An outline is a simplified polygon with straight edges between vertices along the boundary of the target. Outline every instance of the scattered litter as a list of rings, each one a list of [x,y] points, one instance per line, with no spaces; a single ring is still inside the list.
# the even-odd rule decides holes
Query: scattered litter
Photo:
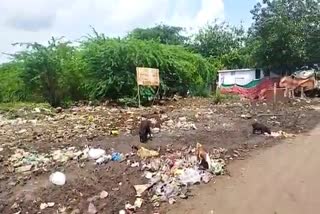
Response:
[[[154,173],[152,173],[148,171],[146,171],[145,174],[145,178],[150,179],[154,176]]]
[[[56,109],[56,113],[61,113],[63,111],[62,107],[57,107]]]
[[[156,134],[160,132],[160,128],[154,127],[156,128],[154,128],[150,131],[152,131],[152,133],[155,133]]]
[[[212,178],[212,175],[210,173],[206,172],[202,174],[201,178],[204,184],[205,183],[206,184],[210,182]]]
[[[100,194],[100,199],[104,199],[104,198],[108,197],[109,193],[105,191],[102,191]]]
[[[93,203],[90,203],[88,207],[88,214],[96,214],[97,212],[97,210]]]
[[[161,126],[162,129],[171,131],[171,130],[175,128],[183,130],[196,130],[197,128],[195,124],[189,121],[188,122],[186,117],[180,117],[176,122],[172,120],[168,120],[164,122]]]
[[[224,169],[225,163],[223,159],[220,159],[216,160],[211,160],[211,163],[209,169],[214,175],[220,175],[222,174]]]
[[[144,192],[149,188],[150,188],[150,185],[149,184],[146,184],[142,185],[134,185],[134,187],[136,191],[136,195],[137,197],[141,197]]]
[[[192,168],[188,168],[184,170],[184,171],[179,177],[181,181],[181,183],[187,186],[189,185],[193,185],[201,182],[201,176],[198,170]]]
[[[37,119],[21,119],[3,120],[0,114],[1,133],[4,137],[0,150],[0,161],[4,163],[10,173],[25,172],[8,183],[8,189],[15,185],[23,183],[32,176],[55,169],[71,167],[82,167],[87,164],[87,159],[98,165],[110,163],[110,167],[98,167],[86,166],[94,170],[106,170],[110,173],[117,173],[111,178],[119,178],[118,164],[111,163],[111,161],[121,161],[126,158],[125,173],[141,174],[141,179],[145,180],[144,185],[136,185],[135,190],[138,197],[131,199],[125,210],[117,210],[122,214],[128,214],[146,204],[141,197],[142,196],[155,207],[159,207],[161,203],[166,202],[172,205],[176,200],[188,198],[189,186],[200,183],[208,183],[213,181],[215,175],[223,174],[225,165],[224,161],[220,158],[228,158],[241,156],[239,152],[231,152],[221,148],[210,148],[205,158],[208,167],[200,167],[195,148],[181,148],[177,150],[178,146],[169,146],[161,145],[161,156],[160,150],[140,147],[136,149],[133,155],[117,152],[110,152],[97,146],[95,149],[87,147],[83,150],[80,144],[75,147],[69,147],[80,139],[90,140],[98,136],[102,138],[107,135],[118,136],[119,134],[134,135],[136,126],[140,120],[141,114],[145,113],[153,124],[152,133],[157,133],[164,131],[164,134],[170,133],[174,136],[186,138],[184,130],[195,130],[199,127],[201,133],[208,131],[216,132],[223,129],[228,131],[220,134],[222,138],[230,131],[234,129],[241,119],[249,119],[260,112],[265,112],[269,105],[264,104],[264,109],[251,109],[241,104],[236,106],[226,105],[222,112],[219,106],[209,109],[203,106],[193,105],[190,113],[195,116],[180,117],[189,106],[178,106],[182,109],[175,110],[177,103],[170,107],[165,106],[166,116],[158,106],[143,108],[138,110],[129,108],[112,108],[105,106],[84,106],[78,105],[69,110],[56,109],[57,115],[53,109],[53,114],[48,114],[43,118],[36,114]],[[73,204],[56,205],[56,212],[64,213],[69,211],[73,214],[90,212],[95,213],[103,207],[93,205],[97,202],[106,203],[111,195],[121,194],[127,187],[126,181],[121,179],[117,181],[112,181],[104,192],[102,187],[89,202],[87,200],[85,207],[80,208],[72,207]],[[288,117],[282,117],[260,118],[270,126],[279,121],[280,125],[275,127],[281,128],[285,124],[291,122],[290,113]],[[66,185],[66,175],[62,173],[58,176],[57,172],[50,175],[50,181],[56,185]],[[48,145],[34,146],[23,145],[19,142],[35,143],[50,142],[54,149],[46,150]],[[80,196],[74,198],[75,202],[81,197],[86,199],[89,192],[81,188],[75,194]],[[295,136],[281,131],[272,133],[272,137],[288,137]],[[48,203],[37,200],[36,206],[44,209],[48,208]],[[308,127],[300,124],[296,131],[304,129]],[[86,183],[90,185],[96,181],[88,179]],[[298,112],[299,117],[307,117],[308,113],[304,112],[306,116]],[[44,113],[43,109],[38,108],[35,112]],[[0,180],[7,179],[7,175],[0,176]],[[25,207],[25,204],[19,201],[21,207]],[[32,148],[40,148],[39,153]],[[28,171],[35,174],[27,175]],[[207,118],[209,122],[202,122]],[[239,149],[241,153],[247,151]],[[17,202],[15,208],[19,208]],[[159,145],[156,141],[154,145]]]
[[[64,173],[60,172],[55,172],[51,174],[49,178],[50,182],[56,185],[60,186],[64,185],[66,181],[66,177]]]
[[[135,162],[131,164],[132,169],[133,168],[141,166],[140,165],[140,163],[139,162]]]
[[[121,189],[118,187],[114,187],[116,188],[112,188],[112,191],[119,191]]]
[[[106,151],[102,149],[97,149],[91,148],[88,153],[89,157],[90,158],[95,160],[100,158],[102,156],[106,154]]]
[[[96,164],[99,165],[104,164],[110,161],[111,159],[112,161],[112,156],[110,155],[104,155],[102,156],[96,160]]]
[[[242,114],[240,117],[244,119],[251,119],[252,117],[252,115],[250,114]]]
[[[47,204],[45,203],[41,203],[40,206],[40,210],[42,210],[46,208],[47,208]]]
[[[118,136],[119,135],[119,131],[115,130],[112,130],[110,133],[110,135],[114,136]]]
[[[265,135],[273,137],[277,137],[276,138],[278,137],[291,138],[296,136],[294,134],[290,134],[283,131],[279,131],[277,132],[271,132],[271,133],[270,135],[266,133],[265,134]]]
[[[79,157],[84,154],[82,153],[84,152],[76,150],[74,147],[70,147],[61,150],[57,150],[53,151],[51,155],[53,160],[57,162],[65,163],[66,162],[69,160],[71,160]]]
[[[128,201],[125,205],[125,210],[130,211],[135,211],[136,209],[137,208],[133,205],[131,205]]]
[[[194,130],[197,130],[197,128],[195,124],[191,124],[191,128]]]
[[[180,117],[179,120],[181,122],[186,122],[187,120],[187,118],[185,117]]]
[[[117,152],[113,152],[111,158],[112,161],[116,161],[120,162],[120,161],[124,160],[124,158],[123,154]]]
[[[27,130],[25,129],[21,129],[21,130],[16,133],[18,134],[22,134],[27,132]]]
[[[32,166],[33,165],[25,165],[27,166],[22,166],[15,169],[16,172],[21,173],[26,172],[31,170]]]
[[[11,209],[17,209],[19,206],[16,202],[11,206]]]
[[[150,161],[150,165],[149,166],[151,171],[155,171],[154,172],[159,170],[161,166],[161,162],[160,158],[155,158],[157,159],[153,159]]]
[[[137,154],[139,157],[143,159],[148,158],[155,157],[159,156],[159,152],[152,150],[147,149],[143,147],[142,147],[138,150]]]
[[[171,205],[175,203],[177,201],[173,198],[170,198],[169,200],[169,204],[171,204]]]
[[[134,206],[137,208],[141,208],[143,201],[143,199],[139,198],[137,198],[134,203]]]
[[[41,203],[40,206],[40,210],[41,210],[45,209],[49,207],[50,208],[54,206],[56,204],[54,202],[50,202],[48,203]]]
[[[40,113],[41,112],[40,108],[34,108],[34,112],[36,113]]]

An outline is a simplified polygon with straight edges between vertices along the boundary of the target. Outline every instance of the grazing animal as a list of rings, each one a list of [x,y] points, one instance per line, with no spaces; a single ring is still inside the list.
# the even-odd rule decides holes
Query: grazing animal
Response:
[[[151,130],[151,122],[148,120],[142,120],[140,124],[139,130],[140,142],[143,143],[147,142],[149,140],[147,139],[151,139],[152,135]]]
[[[208,169],[210,165],[210,159],[209,155],[205,150],[201,144],[197,143],[196,146],[196,153],[197,159],[198,161],[200,166],[202,166],[206,169]]]
[[[305,97],[304,91],[305,92],[314,90],[317,86],[317,82],[315,78],[316,77],[310,77],[306,79],[299,78],[290,76],[285,76],[280,80],[279,85],[280,87],[284,87],[285,89],[285,93],[284,95],[285,97],[294,98],[294,92],[297,91],[301,92],[301,96],[304,97]]]
[[[252,125],[253,130],[253,134],[257,134],[255,133],[260,132],[260,134],[262,134],[266,133],[271,134],[271,133],[270,129],[266,126],[260,123],[256,122],[255,121]]]

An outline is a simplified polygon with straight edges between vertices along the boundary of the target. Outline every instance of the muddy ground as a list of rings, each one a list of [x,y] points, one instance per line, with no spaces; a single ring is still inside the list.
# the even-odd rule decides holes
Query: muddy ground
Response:
[[[288,133],[297,134],[309,131],[320,121],[320,115],[311,107],[319,104],[318,100],[279,103],[275,106],[264,102],[229,101],[215,106],[210,99],[187,98],[169,102],[164,105],[138,109],[104,106],[76,106],[58,113],[50,109],[36,108],[32,110],[22,109],[16,112],[2,112],[0,122],[0,213],[88,213],[88,207],[91,202],[99,213],[117,213],[124,208],[126,202],[134,203],[136,193],[133,185],[145,183],[140,170],[130,166],[127,161],[139,160],[132,149],[132,145],[141,146],[138,135],[138,126],[141,116],[147,117],[153,121],[153,128],[160,129],[160,133],[154,133],[153,140],[142,146],[151,149],[158,150],[162,153],[172,153],[186,150],[189,146],[194,147],[198,141],[210,152],[221,147],[221,155],[227,162],[239,158],[243,158],[252,149],[272,145],[280,142],[282,138],[276,138],[252,134],[252,129],[250,125],[255,119],[271,127],[272,131],[284,131]],[[53,161],[42,164],[28,164],[32,167],[22,172],[18,170],[21,165],[13,156],[19,148],[25,152],[47,155],[53,151],[74,147],[74,150],[82,150],[87,146],[105,149],[107,152],[114,151],[129,155],[125,162],[111,162],[101,165],[95,165],[95,161],[87,160],[79,160]],[[154,207],[147,192],[143,197],[145,201],[140,209],[135,213],[163,213],[168,203],[164,203],[159,207]],[[65,173],[68,180],[64,186],[55,186],[49,180],[50,173],[60,171]],[[54,201],[54,206],[40,210],[40,204]],[[101,200],[98,196],[102,190],[109,192],[109,196]],[[112,130],[119,130],[119,136],[110,136]]]

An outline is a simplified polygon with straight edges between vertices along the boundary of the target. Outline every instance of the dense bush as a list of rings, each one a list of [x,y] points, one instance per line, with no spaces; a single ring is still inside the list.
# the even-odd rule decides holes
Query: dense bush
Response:
[[[19,63],[15,62],[11,62],[9,63],[5,63],[1,65],[0,66],[0,102],[8,102],[15,101],[24,100],[27,98],[27,94],[24,90],[25,86],[23,82],[19,77],[22,71],[21,66]]]
[[[25,91],[28,95],[30,100],[35,101],[44,100],[48,102],[53,106],[59,106],[64,102],[70,100],[75,100],[83,98],[83,91],[81,91],[83,84],[82,64],[78,51],[67,42],[58,41],[54,39],[52,39],[47,46],[36,43],[32,44],[20,44],[26,46],[27,49],[14,55],[15,59],[21,66],[21,71],[18,76],[25,86]]]
[[[90,97],[96,99],[130,97],[136,96],[137,92],[137,87],[135,75],[136,73],[136,67],[151,67],[160,69],[160,74],[162,87],[166,92],[176,91],[184,94],[188,89],[192,93],[197,93],[204,90],[213,79],[214,71],[213,67],[203,58],[199,55],[188,52],[183,47],[166,45],[161,44],[151,41],[146,41],[131,39],[110,39],[98,35],[82,43],[82,49],[83,59],[86,65],[86,70],[90,80],[87,85],[90,92]]]
[[[34,101],[47,101],[53,106],[59,106],[69,101],[74,101],[83,99],[98,100],[127,98],[125,99],[137,99],[136,67],[151,67],[160,69],[161,85],[160,93],[169,95],[176,92],[184,94],[189,90],[192,94],[205,94],[215,74],[214,67],[205,59],[197,54],[190,53],[181,46],[166,45],[151,41],[145,41],[133,39],[113,39],[97,34],[84,40],[77,46],[72,45],[71,43],[53,39],[46,45],[36,44],[19,44],[26,46],[25,50],[14,55],[14,59],[11,63],[2,65],[0,69],[1,81],[3,89],[1,93],[1,101],[27,100]],[[154,96],[157,90],[152,88],[142,87],[141,93],[142,101],[147,101]]]

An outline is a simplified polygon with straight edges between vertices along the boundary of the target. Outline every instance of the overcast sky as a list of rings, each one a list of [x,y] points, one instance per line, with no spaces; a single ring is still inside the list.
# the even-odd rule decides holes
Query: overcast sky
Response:
[[[98,32],[102,32],[110,36],[123,36],[135,27],[149,27],[159,23],[196,28],[205,24],[217,18],[222,20],[226,20],[237,26],[242,20],[247,28],[251,23],[249,11],[258,0],[0,0],[0,61],[1,62],[7,59],[1,52],[11,53],[17,50],[11,44],[17,42],[45,42],[53,36],[57,37],[64,36],[68,39],[73,40],[77,39],[90,32],[90,25],[94,26]]]

